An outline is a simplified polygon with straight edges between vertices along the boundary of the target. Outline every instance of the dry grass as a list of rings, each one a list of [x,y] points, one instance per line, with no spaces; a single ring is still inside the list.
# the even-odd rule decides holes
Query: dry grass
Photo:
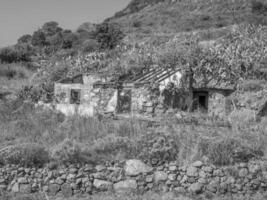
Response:
[[[0,64],[0,77],[7,77],[9,79],[21,79],[28,78],[32,73],[31,71],[26,68],[23,64],[17,63],[13,64]]]
[[[127,119],[117,120],[90,118],[75,116],[69,118],[62,115],[51,110],[40,108],[35,108],[30,102],[29,104],[18,102],[7,103],[0,106],[0,143],[2,148],[11,146],[24,152],[28,150],[20,148],[20,144],[37,144],[48,152],[50,156],[50,161],[59,161],[59,163],[94,162],[101,162],[104,160],[118,160],[130,158],[139,158],[150,163],[153,159],[155,165],[159,165],[166,161],[178,160],[181,165],[203,158],[204,155],[209,158],[210,162],[219,165],[226,165],[238,161],[244,161],[248,158],[264,156],[267,145],[267,137],[264,122],[259,123],[248,121],[242,124],[243,118],[243,113],[236,113],[231,127],[219,125],[218,120],[214,119],[206,118],[200,115],[190,116],[191,122],[187,122],[179,120],[173,117],[166,117],[156,126],[149,127],[149,123],[136,119]],[[27,158],[19,157],[22,159],[13,163],[23,163],[25,159],[34,160],[29,154]],[[37,149],[36,152],[42,152]]]

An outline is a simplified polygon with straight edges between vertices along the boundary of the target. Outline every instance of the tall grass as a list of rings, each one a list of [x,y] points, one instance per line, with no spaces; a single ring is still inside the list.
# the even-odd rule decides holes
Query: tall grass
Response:
[[[22,64],[18,63],[14,63],[16,64],[0,64],[0,77],[7,77],[9,79],[16,79],[14,78],[21,79],[28,78],[33,73]]]
[[[264,122],[260,123],[248,121],[242,124],[242,113],[235,113],[235,119],[231,122],[233,126],[221,126],[216,119],[205,119],[202,115],[191,116],[193,123],[189,123],[182,120],[178,120],[174,117],[166,117],[160,121],[151,126],[151,122],[147,122],[132,118],[128,119],[113,120],[107,119],[87,118],[79,116],[67,117],[52,110],[36,107],[30,103],[24,103],[18,101],[14,102],[0,105],[0,141],[1,147],[18,146],[21,144],[38,144],[48,151],[52,160],[56,160],[62,162],[100,162],[104,160],[117,160],[131,158],[139,158],[155,165],[160,165],[167,161],[177,160],[181,165],[205,158],[208,158],[211,163],[219,165],[227,165],[235,162],[246,161],[250,158],[261,157],[266,153],[267,139]],[[206,120],[210,123],[201,123]]]

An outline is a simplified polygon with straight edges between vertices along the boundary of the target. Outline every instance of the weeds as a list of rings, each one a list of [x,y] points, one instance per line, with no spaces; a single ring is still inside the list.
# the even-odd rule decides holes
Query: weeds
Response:
[[[160,121],[158,125],[152,125],[148,122],[141,121],[133,118],[129,119],[111,120],[107,119],[87,118],[79,116],[65,117],[61,114],[47,108],[37,107],[30,103],[15,102],[2,104],[0,107],[0,126],[1,130],[0,135],[0,143],[4,149],[13,147],[19,155],[25,154],[27,157],[20,156],[16,157],[16,153],[10,153],[11,157],[1,162],[20,164],[26,163],[27,159],[30,164],[49,162],[68,163],[83,163],[87,162],[96,163],[104,161],[120,160],[131,158],[139,158],[154,165],[160,165],[166,162],[177,160],[181,165],[200,159],[204,156],[208,157],[210,162],[217,165],[227,165],[234,162],[247,161],[248,158],[258,157],[262,157],[266,151],[267,139],[264,120],[260,124],[250,120],[245,120],[247,116],[251,116],[250,113],[237,112],[231,115],[232,117],[231,126],[223,126],[218,123],[222,119],[213,119],[205,117],[201,115],[194,115],[182,116],[183,120],[178,120],[170,116]],[[49,160],[48,162],[46,157],[40,157],[41,161],[35,160],[34,155],[44,154],[49,153]],[[25,146],[17,144],[29,144],[33,144],[25,149]],[[190,123],[193,119],[194,123]]]
[[[0,77],[6,77],[10,79],[18,78],[19,79],[28,78],[31,74],[32,72],[25,67],[21,64],[1,64],[0,67]]]

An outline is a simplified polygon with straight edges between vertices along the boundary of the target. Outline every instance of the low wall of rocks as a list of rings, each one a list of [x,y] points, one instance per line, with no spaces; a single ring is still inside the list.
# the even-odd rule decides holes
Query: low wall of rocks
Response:
[[[62,167],[54,170],[46,168],[36,169],[38,168],[25,168],[11,165],[0,168],[0,190],[6,190],[13,193],[31,193],[43,191],[50,195],[55,195],[60,194],[66,197],[82,193],[94,194],[94,193],[108,190],[116,192],[137,191],[141,193],[149,190],[166,192],[171,191],[179,193],[189,193],[194,194],[207,193],[219,195],[229,193],[234,193],[245,194],[263,191],[267,191],[267,161],[252,161],[248,163],[243,163],[232,166],[219,168],[212,165],[208,165],[198,161],[190,165],[184,166],[178,166],[175,162],[156,167],[151,167],[138,160],[127,160],[127,161],[110,164],[93,166],[88,164],[83,166],[75,165],[71,165],[67,167]]]

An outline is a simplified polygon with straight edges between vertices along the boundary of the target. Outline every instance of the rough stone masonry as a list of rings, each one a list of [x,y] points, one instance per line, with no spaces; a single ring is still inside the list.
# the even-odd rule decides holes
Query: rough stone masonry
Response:
[[[139,160],[128,160],[123,162],[109,163],[102,165],[93,166],[88,164],[83,166],[75,165],[64,166],[54,170],[46,168],[26,168],[13,165],[3,166],[0,170],[0,190],[4,190],[14,193],[32,193],[41,191],[53,196],[59,194],[69,197],[76,194],[85,193],[91,194],[104,191],[125,192],[132,191],[145,192],[150,190],[167,192],[172,191],[179,193],[187,193],[196,194],[207,193],[219,195],[223,195],[227,193],[236,194],[248,194],[267,191],[267,161],[251,161],[248,163],[241,163],[233,166],[221,167],[217,167],[213,165],[205,164],[201,161],[198,161],[186,166],[180,166],[175,162],[170,163],[157,167],[151,167]]]

